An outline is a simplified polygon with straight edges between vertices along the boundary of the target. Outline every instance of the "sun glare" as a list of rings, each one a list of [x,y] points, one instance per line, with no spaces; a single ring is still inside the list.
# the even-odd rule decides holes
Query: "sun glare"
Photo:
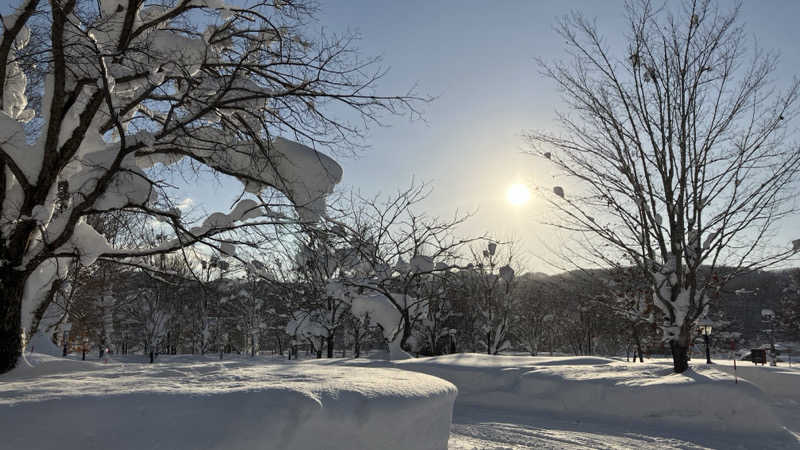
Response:
[[[514,205],[522,205],[526,203],[530,198],[530,193],[528,189],[524,184],[516,183],[509,187],[506,194],[508,202]]]

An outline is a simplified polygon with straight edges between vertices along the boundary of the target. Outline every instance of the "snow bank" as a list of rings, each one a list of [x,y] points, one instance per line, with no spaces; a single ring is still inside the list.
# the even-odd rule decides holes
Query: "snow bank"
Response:
[[[670,366],[663,364],[627,363],[605,358],[587,357],[574,358],[510,357],[466,354],[426,358],[398,362],[396,367],[423,372],[451,381],[459,388],[458,404],[508,410],[549,413],[567,417],[634,422],[739,433],[784,433],[780,421],[773,412],[763,392],[753,384],[742,380],[736,385],[732,376],[707,366],[691,369],[683,374],[672,374]]]
[[[776,367],[766,366],[757,366],[747,362],[740,362],[737,366],[736,374],[740,377],[754,384],[776,399],[791,399],[800,403],[800,371],[797,367],[791,368],[785,365]],[[715,368],[732,375],[734,374],[734,368],[731,361],[726,361],[721,364],[714,364]]]
[[[23,367],[0,377],[0,421],[3,425],[3,444],[13,448],[58,448],[62,450],[97,448],[132,449],[155,448],[182,449],[239,449],[262,448],[291,449],[446,449],[453,404],[457,391],[451,383],[423,374],[388,368],[363,368],[282,362],[233,361],[215,362],[180,359],[164,364],[84,363],[36,354],[34,367]]]

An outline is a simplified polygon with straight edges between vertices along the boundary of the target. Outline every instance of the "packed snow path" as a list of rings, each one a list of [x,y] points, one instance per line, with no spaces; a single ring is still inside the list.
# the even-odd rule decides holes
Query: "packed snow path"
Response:
[[[658,449],[683,449],[722,448],[724,437],[717,434],[686,436],[682,439],[674,436],[675,430],[661,431],[653,429],[645,430],[626,427],[612,423],[595,423],[576,420],[560,420],[543,414],[533,415],[503,410],[464,406],[458,406],[454,412],[449,443],[449,450],[500,449],[635,449],[645,448]],[[741,442],[732,441],[725,448],[737,448]]]

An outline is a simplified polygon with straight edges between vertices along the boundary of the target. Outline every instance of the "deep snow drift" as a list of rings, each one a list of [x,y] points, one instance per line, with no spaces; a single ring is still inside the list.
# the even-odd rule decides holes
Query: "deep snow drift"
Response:
[[[712,366],[700,365],[682,374],[673,374],[668,363],[629,363],[601,357],[532,357],[494,356],[475,354],[457,354],[397,362],[397,366],[430,374],[453,382],[459,389],[458,405],[475,408],[522,412],[526,414],[541,414],[555,418],[612,423],[650,429],[672,429],[695,434],[713,432],[735,439],[737,435],[750,440],[766,439],[772,442],[796,443],[773,409],[769,398],[758,386],[741,378],[735,384],[734,377]],[[793,386],[800,391],[800,383]]]
[[[0,378],[0,422],[4,437],[0,448],[57,448],[65,450],[91,448],[233,448],[418,449],[551,448],[800,448],[800,441],[791,432],[800,430],[800,369],[740,366],[738,385],[724,364],[698,365],[683,375],[672,374],[669,361],[650,361],[644,364],[597,357],[528,357],[461,354],[392,362],[369,359],[329,359],[290,361],[263,358],[216,361],[214,356],[167,356],[154,365],[116,362],[105,364],[33,354],[33,367],[23,366]]]
[[[263,360],[199,361],[197,357],[167,357],[155,364],[92,363],[32,354],[32,366],[26,365],[0,377],[0,419],[3,448],[116,449],[238,449],[263,448],[300,449],[446,449],[453,405],[457,391],[451,383],[424,374],[389,368],[358,368],[334,365],[302,364]]]

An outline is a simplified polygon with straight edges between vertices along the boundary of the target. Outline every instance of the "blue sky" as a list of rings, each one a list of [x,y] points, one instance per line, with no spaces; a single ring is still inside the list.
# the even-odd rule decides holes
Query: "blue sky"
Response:
[[[536,198],[521,208],[507,204],[504,191],[515,181],[546,186],[554,184],[549,169],[533,157],[522,154],[526,147],[521,135],[527,130],[555,128],[554,112],[561,102],[552,82],[540,76],[535,58],[550,60],[565,56],[563,43],[552,29],[557,18],[576,9],[595,19],[612,43],[621,38],[623,20],[623,1],[458,1],[320,0],[317,27],[329,32],[357,31],[363,39],[357,45],[365,56],[381,55],[390,72],[379,84],[382,94],[401,94],[416,83],[419,92],[437,97],[432,103],[423,106],[425,121],[411,121],[398,117],[384,117],[389,127],[372,129],[366,142],[371,148],[356,158],[338,158],[344,169],[343,189],[354,188],[366,193],[389,193],[409,185],[412,179],[429,182],[434,191],[422,207],[429,215],[451,215],[455,210],[476,212],[461,232],[468,234],[490,233],[502,239],[513,238],[522,242],[519,248],[530,270],[553,271],[538,259],[549,256],[543,240],[554,246],[551,229],[541,223],[548,215],[547,209]],[[800,57],[795,46],[800,40],[800,2],[761,1],[744,3],[741,20],[760,47],[779,51],[783,57],[776,79],[787,81],[800,70]],[[800,218],[786,224],[777,239],[785,242],[798,236]],[[721,1],[724,8],[735,3]]]

